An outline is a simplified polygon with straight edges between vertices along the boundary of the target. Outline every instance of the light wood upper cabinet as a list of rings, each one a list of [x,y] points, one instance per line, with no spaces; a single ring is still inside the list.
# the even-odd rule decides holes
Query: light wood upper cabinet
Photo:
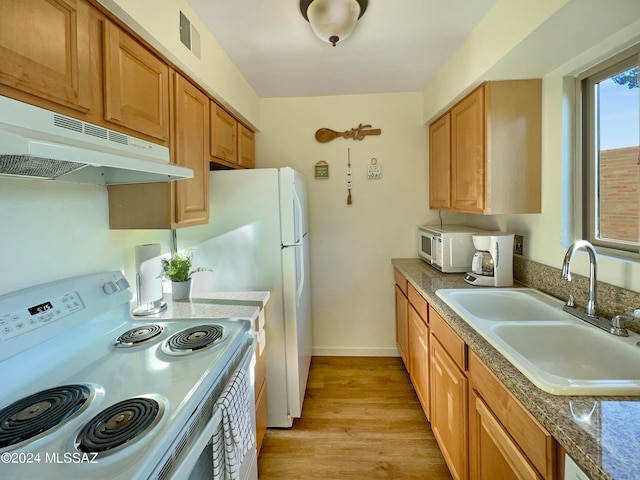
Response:
[[[476,213],[482,213],[485,205],[485,147],[484,135],[485,131],[484,114],[484,88],[482,87],[473,92],[452,108],[451,113],[451,205],[454,210]]]
[[[238,122],[238,165],[244,168],[250,169],[255,167],[255,140],[254,133],[243,125]]]
[[[238,147],[237,143],[238,123],[236,119],[216,103],[211,101],[210,113],[211,119],[210,144],[210,155],[216,159],[221,160],[232,165],[237,165],[238,161]]]
[[[212,100],[210,113],[211,119],[210,152],[212,162],[225,167],[238,168],[255,168],[255,138],[253,132],[215,102]]]
[[[541,79],[487,82],[473,91],[458,103],[448,112],[430,125],[430,207],[434,209],[448,209],[461,212],[487,214],[539,213],[541,209]],[[449,161],[447,161],[446,133],[446,115],[450,115]]]
[[[450,181],[451,159],[451,114],[448,112],[429,126],[429,168],[430,208],[437,209],[449,209],[451,206]]]
[[[81,0],[19,0],[19,1],[0,1],[0,84],[8,86],[70,108],[80,112],[86,112],[90,107],[89,5]]]
[[[153,137],[165,143],[169,137],[169,68],[167,64],[148,50],[139,42],[108,20],[104,24],[104,110],[105,120]]]
[[[179,74],[175,73],[174,99],[175,111],[175,119],[173,123],[175,131],[172,143],[175,154],[175,163],[192,169],[194,173],[194,178],[173,182],[175,193],[175,226],[185,226],[206,223],[209,217],[209,152],[208,145],[210,125],[209,120],[209,99],[205,94]]]
[[[209,98],[196,87],[177,73],[173,73],[172,132],[171,150],[173,162],[192,169],[194,173],[194,178],[169,182],[131,185],[113,185],[108,187],[109,203],[110,229],[172,229],[207,223],[209,218],[209,151],[208,147],[209,131]]]

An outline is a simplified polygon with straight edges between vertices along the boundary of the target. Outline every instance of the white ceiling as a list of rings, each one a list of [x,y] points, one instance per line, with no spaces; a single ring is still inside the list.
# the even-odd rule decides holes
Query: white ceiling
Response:
[[[370,0],[367,10],[348,39],[334,47],[317,38],[300,12],[298,0],[188,0],[188,2],[250,84],[261,98],[421,91],[431,78],[446,61],[497,1],[490,0]]]

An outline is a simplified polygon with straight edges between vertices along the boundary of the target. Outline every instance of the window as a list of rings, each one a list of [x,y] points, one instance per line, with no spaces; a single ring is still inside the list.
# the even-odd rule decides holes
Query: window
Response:
[[[640,259],[640,90],[638,86],[640,45],[631,50],[590,70],[581,80],[582,112],[582,169],[583,175],[582,198],[582,236],[601,249],[615,256]]]

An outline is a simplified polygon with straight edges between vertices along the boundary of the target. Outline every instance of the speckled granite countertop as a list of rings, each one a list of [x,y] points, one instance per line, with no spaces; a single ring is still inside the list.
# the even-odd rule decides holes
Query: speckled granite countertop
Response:
[[[392,263],[427,300],[466,343],[491,369],[531,413],[556,439],[583,470],[595,480],[640,480],[640,397],[561,396],[548,394],[535,386],[435,294],[436,290],[443,288],[474,288],[464,282],[462,274],[442,274],[419,259],[393,259]]]
[[[163,298],[167,303],[167,309],[155,315],[135,317],[141,319],[165,319],[206,317],[207,318],[239,318],[254,321],[269,300],[271,294],[266,291],[258,291],[254,292],[215,292],[199,294],[187,300],[172,301],[170,293]]]

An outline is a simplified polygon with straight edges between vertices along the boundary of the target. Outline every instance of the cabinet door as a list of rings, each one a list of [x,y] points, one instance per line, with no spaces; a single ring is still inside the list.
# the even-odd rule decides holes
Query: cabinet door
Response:
[[[210,113],[211,117],[210,142],[210,153],[212,157],[222,160],[228,163],[236,165],[238,162],[237,139],[237,120],[227,112],[214,102],[212,100]]]
[[[408,300],[398,285],[395,285],[396,320],[396,342],[403,361],[407,369],[410,370],[408,352],[409,354],[408,327]]]
[[[454,480],[467,480],[467,379],[432,333],[430,340],[431,362],[431,423],[433,432]]]
[[[254,168],[255,164],[255,146],[254,133],[243,125],[238,123],[238,165],[245,168]]]
[[[429,182],[430,208],[435,209],[449,209],[451,205],[450,187],[451,183],[451,129],[450,114],[449,112],[429,126]]]
[[[208,149],[209,131],[209,99],[206,95],[176,72],[174,97],[175,101],[175,152],[174,161],[178,164],[192,169],[194,173],[194,178],[174,182],[176,195],[175,213],[177,226],[183,226],[206,223],[209,217],[209,153]]]
[[[452,108],[451,113],[451,198],[452,209],[472,213],[481,213],[485,205],[485,127],[484,86],[481,86],[466,97]]]
[[[0,83],[74,109],[85,112],[90,108],[89,6],[81,0],[20,0],[0,2]]]
[[[430,419],[430,409],[429,356],[429,330],[425,322],[412,305],[409,305],[409,336],[410,376],[416,392],[427,418]]]
[[[166,64],[126,33],[110,22],[105,20],[104,29],[104,75],[105,119],[109,121],[163,141],[169,138],[169,68]]]
[[[469,463],[470,471],[470,480],[538,480],[543,479],[530,463],[497,419],[473,388],[470,393],[469,429],[470,441]]]

